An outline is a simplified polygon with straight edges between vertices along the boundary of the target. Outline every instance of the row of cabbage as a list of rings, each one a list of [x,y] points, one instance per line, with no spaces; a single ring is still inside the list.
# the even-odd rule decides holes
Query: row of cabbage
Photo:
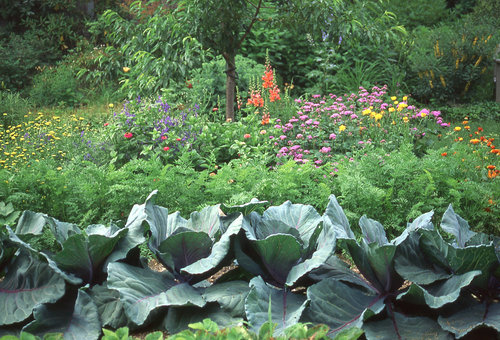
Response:
[[[482,328],[496,334],[500,331],[500,237],[472,232],[469,225],[449,207],[442,218],[439,231],[433,224],[433,211],[414,219],[399,237],[389,241],[381,224],[363,215],[359,222],[361,233],[356,236],[336,198],[332,195],[323,216],[310,206],[288,202],[265,209],[267,203],[255,199],[244,205],[232,207],[217,205],[192,213],[188,219],[155,204],[155,191],[144,202],[133,207],[124,227],[114,225],[91,225],[82,231],[77,225],[58,221],[44,214],[24,211],[14,231],[7,225],[0,232],[0,271],[5,274],[0,286],[0,335],[28,332],[40,336],[55,332],[63,333],[66,338],[92,340],[100,338],[102,328],[165,329],[172,334],[187,328],[188,324],[209,318],[224,327],[245,323],[255,332],[267,321],[275,322],[277,335],[298,322],[329,325],[331,336],[352,327],[363,328],[367,339],[441,339],[458,338]],[[140,249],[144,243],[167,270],[158,272],[150,269]],[[51,238],[56,246],[50,252],[40,246],[41,239]]]

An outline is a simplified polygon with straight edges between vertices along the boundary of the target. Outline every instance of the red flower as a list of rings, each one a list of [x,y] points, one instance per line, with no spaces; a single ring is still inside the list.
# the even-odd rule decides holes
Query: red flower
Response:
[[[167,146],[166,146],[162,149],[165,151],[167,151],[171,149]]]
[[[161,138],[161,140],[166,140],[167,138],[167,136],[166,135],[162,135]]]
[[[104,126],[108,126],[110,124],[106,122],[105,124],[104,122]]]
[[[181,141],[181,138],[176,138],[176,141]]]
[[[212,110],[213,112],[218,111],[218,108],[216,107],[215,106]]]
[[[247,134],[244,135],[244,138],[247,139],[251,137],[251,135],[247,133]]]
[[[440,155],[443,156],[447,156],[447,152],[444,152]]]
[[[128,132],[124,134],[124,137],[127,139],[129,139],[133,137],[133,134],[130,132]]]

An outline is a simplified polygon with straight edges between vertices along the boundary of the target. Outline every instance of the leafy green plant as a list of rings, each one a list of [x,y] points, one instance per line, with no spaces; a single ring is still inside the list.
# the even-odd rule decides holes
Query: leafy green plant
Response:
[[[50,67],[45,69],[34,77],[33,82],[33,87],[30,91],[30,97],[37,106],[75,106],[82,104],[83,94],[80,90],[78,81],[71,67],[61,64],[54,68]]]
[[[20,211],[16,211],[13,206],[12,203],[5,204],[5,202],[1,201],[0,202],[0,225],[11,225],[16,221],[20,214]]]
[[[8,128],[10,126],[17,125],[25,120],[25,116],[33,106],[30,100],[22,97],[20,93],[16,92],[4,91],[0,91],[0,117],[2,124],[4,128]]]

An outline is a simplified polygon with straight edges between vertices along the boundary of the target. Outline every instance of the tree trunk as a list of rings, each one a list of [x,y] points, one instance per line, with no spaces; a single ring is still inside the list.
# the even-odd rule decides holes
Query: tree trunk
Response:
[[[235,91],[236,83],[235,79],[236,75],[235,54],[224,53],[224,57],[226,61],[226,117],[226,121],[234,121]]]

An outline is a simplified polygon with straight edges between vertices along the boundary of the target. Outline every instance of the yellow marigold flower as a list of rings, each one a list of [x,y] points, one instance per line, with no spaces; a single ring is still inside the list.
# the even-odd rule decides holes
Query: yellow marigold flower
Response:
[[[406,124],[409,120],[408,117],[404,116],[406,117],[403,117],[404,124],[405,122]]]
[[[341,132],[346,130],[346,126],[342,124],[342,125],[339,126],[339,131]]]
[[[368,115],[372,112],[371,111],[369,108],[362,111],[363,116],[364,115]]]
[[[391,107],[387,110],[390,112],[394,112],[396,110],[392,107]]]
[[[122,68],[125,73],[128,73],[130,70],[130,68],[125,66],[125,67]]]
[[[401,99],[404,101],[407,101],[408,97],[407,99],[407,96],[405,96]]]
[[[480,143],[480,140],[478,139],[471,139],[470,142],[471,143],[475,145],[476,144]]]
[[[398,98],[395,96],[391,96],[391,100],[394,101]]]
[[[382,114],[375,114],[375,117],[374,117],[376,121],[380,120],[382,118]]]
[[[461,131],[462,128],[458,126],[454,128],[454,131]]]

